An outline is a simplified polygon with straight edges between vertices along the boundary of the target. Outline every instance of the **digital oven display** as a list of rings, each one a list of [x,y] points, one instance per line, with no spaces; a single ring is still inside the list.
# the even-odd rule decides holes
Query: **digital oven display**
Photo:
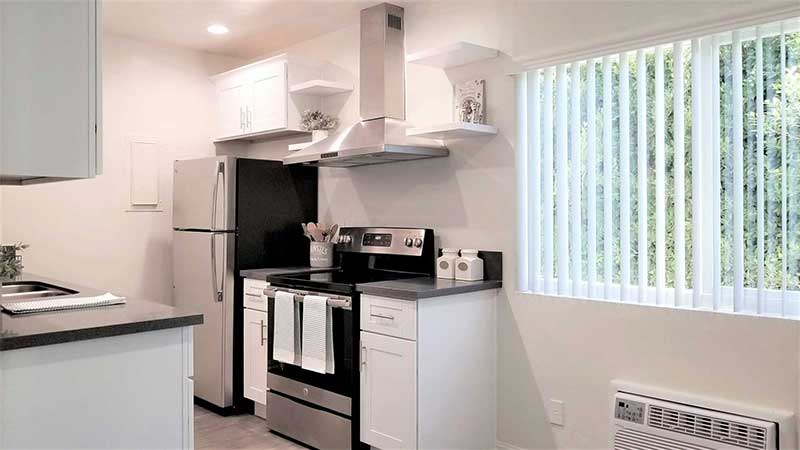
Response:
[[[363,246],[384,247],[391,247],[392,236],[393,235],[389,234],[367,233],[363,235],[362,244]]]

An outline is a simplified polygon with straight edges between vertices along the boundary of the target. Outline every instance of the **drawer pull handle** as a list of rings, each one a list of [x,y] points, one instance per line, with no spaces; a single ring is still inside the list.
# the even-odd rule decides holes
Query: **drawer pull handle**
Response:
[[[373,317],[390,320],[394,321],[395,319],[395,317],[390,315],[386,315],[380,314],[370,313],[371,317]]]

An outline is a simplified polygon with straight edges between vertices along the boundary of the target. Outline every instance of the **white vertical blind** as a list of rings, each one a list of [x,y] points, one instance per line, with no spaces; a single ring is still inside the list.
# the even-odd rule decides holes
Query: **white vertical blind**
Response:
[[[558,294],[563,295],[570,295],[569,276],[569,215],[568,152],[568,129],[567,125],[568,115],[567,64],[557,66],[556,84],[557,118],[557,141],[556,164],[557,187],[556,191],[557,203],[556,211],[559,237],[557,241],[558,255]]]
[[[764,256],[765,246],[764,242],[765,232],[764,214],[765,210],[764,183],[764,84],[763,61],[763,43],[761,26],[756,28],[756,114],[757,132],[756,157],[757,161],[756,176],[756,193],[757,249],[757,312],[762,315],[764,306]]]
[[[516,155],[518,167],[517,188],[518,192],[517,203],[521,216],[526,217],[529,211],[525,187],[527,174],[527,163],[522,159],[527,156],[519,150]],[[527,120],[527,108],[521,109],[517,117],[517,144],[518,148],[523,148],[527,146],[526,142],[527,138],[526,132]],[[521,289],[525,289],[530,285],[527,277],[528,273],[528,256],[519,251],[517,261],[520,268],[518,279],[518,284]],[[515,88],[516,99],[519,105],[525,101],[526,93],[526,75],[522,74],[516,77]],[[525,245],[527,241],[527,229],[525,219],[518,222],[517,234],[521,245]]]
[[[743,219],[744,215],[743,142],[743,128],[742,53],[741,32],[734,31],[732,37],[732,81],[733,149],[732,153],[733,165],[733,198],[732,202],[733,220],[733,230],[732,234],[733,246],[733,275],[734,311],[742,311],[744,307],[744,236]]]
[[[604,206],[603,210],[604,214],[604,294],[607,299],[612,298],[613,278],[613,210],[612,197],[613,155],[613,130],[612,67],[611,57],[603,57],[603,173],[604,183],[603,194]]]
[[[570,166],[571,184],[570,188],[571,200],[571,264],[572,294],[576,296],[582,296],[581,286],[582,282],[582,241],[581,230],[582,226],[581,215],[581,130],[582,126],[581,115],[581,64],[576,62],[571,65],[570,73],[571,79],[570,135],[571,153]]]
[[[684,172],[685,168],[684,121],[683,43],[679,42],[673,45],[673,97],[674,173],[674,274],[675,281],[674,292],[674,305],[682,305],[685,285],[685,242],[684,231],[685,215]]]
[[[596,155],[596,62],[593,58],[587,62],[586,97],[586,115],[587,119],[586,156],[587,212],[587,281],[588,287],[587,296],[591,298],[596,296],[595,285],[597,274],[597,264],[596,211],[597,207],[596,200],[596,172],[597,168]]]
[[[620,222],[619,226],[620,242],[620,301],[629,301],[628,293],[630,282],[630,194],[630,118],[629,69],[627,53],[623,52],[619,56],[619,156],[620,192],[619,196],[620,202]]]
[[[646,55],[644,50],[638,50],[637,55],[637,160],[638,200],[637,204],[638,212],[638,274],[639,280],[638,299],[640,303],[646,302],[648,282],[648,244],[647,240],[648,232],[648,197],[647,193],[648,155],[647,122],[647,78]]]
[[[800,121],[795,105],[800,103],[795,86],[800,83],[800,22],[785,28],[779,22],[635,51],[550,67],[522,75],[519,89],[522,126],[527,127],[518,140],[523,147],[521,210],[525,217],[520,233],[526,254],[521,282],[536,292],[760,314],[797,316],[800,304],[795,255],[793,227],[800,190],[794,180],[800,167],[800,151],[794,131]]]
[[[712,42],[711,68],[712,106],[711,120],[712,134],[712,163],[713,167],[712,200],[713,215],[712,224],[712,245],[714,250],[712,256],[713,260],[712,267],[712,306],[715,311],[720,309],[722,291],[721,286],[721,186],[720,171],[721,163],[720,148],[721,144],[720,139],[720,116],[721,112],[720,101],[720,58],[718,37],[713,37]]]
[[[527,118],[529,123],[527,140],[528,150],[529,177],[531,181],[528,186],[529,216],[530,216],[528,238],[530,255],[529,274],[528,279],[532,290],[540,291],[541,263],[541,191],[540,187],[541,173],[541,136],[540,125],[541,121],[540,102],[540,75],[538,70],[527,74],[527,100],[528,114]]]
[[[655,117],[654,121],[655,133],[655,196],[656,230],[656,304],[662,305],[665,303],[666,249],[665,236],[666,232],[665,165],[664,118],[665,114],[664,95],[664,54],[663,47],[657,46],[655,50],[655,75],[654,79],[655,87]]]
[[[703,151],[702,146],[703,123],[702,104],[703,95],[702,86],[702,73],[703,67],[701,53],[701,46],[700,39],[693,39],[692,44],[692,103],[691,107],[692,115],[692,181],[692,239],[693,245],[692,249],[693,269],[693,288],[692,305],[696,308],[701,306],[702,287],[703,253],[701,244],[703,240],[702,231],[702,219],[703,203],[701,194],[704,184],[704,172],[701,164]]]
[[[554,284],[554,261],[553,257],[554,243],[554,204],[553,171],[554,158],[553,153],[553,72],[552,68],[545,68],[544,72],[543,103],[543,123],[542,127],[543,149],[542,187],[543,195],[543,258],[544,292],[548,294],[555,293]]]
[[[788,214],[787,205],[788,193],[786,172],[787,174],[787,124],[786,119],[787,107],[786,96],[783,90],[786,82],[786,43],[784,27],[781,23],[780,38],[780,80],[782,89],[781,94],[781,154],[782,178],[781,189],[782,193],[781,198],[781,218],[782,224],[781,228],[782,232],[781,236],[782,248],[782,272],[781,315],[785,315],[786,311],[787,272],[788,268],[787,262],[788,248],[787,229],[788,231]]]

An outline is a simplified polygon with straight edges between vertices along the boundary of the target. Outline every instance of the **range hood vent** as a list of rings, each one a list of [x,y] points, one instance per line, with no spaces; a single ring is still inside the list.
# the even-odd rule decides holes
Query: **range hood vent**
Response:
[[[448,156],[450,151],[437,140],[406,136],[406,130],[410,127],[405,121],[405,59],[404,36],[404,10],[400,7],[384,3],[361,11],[360,56],[360,122],[284,158],[284,164],[302,164],[331,167],[351,167]]]

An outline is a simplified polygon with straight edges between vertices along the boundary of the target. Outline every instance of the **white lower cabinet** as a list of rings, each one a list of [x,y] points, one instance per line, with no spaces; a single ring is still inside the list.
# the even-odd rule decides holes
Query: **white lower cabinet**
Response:
[[[365,295],[361,296],[360,331],[360,440],[374,449],[387,450],[496,449],[496,289],[477,292],[422,299],[416,301]]]
[[[244,313],[244,396],[249,399],[261,404],[266,404],[266,396],[267,388],[266,384],[267,362],[267,316],[266,312],[245,308]]]
[[[417,365],[416,342],[362,331],[360,335],[361,343],[361,372],[360,376],[361,410],[361,440],[372,446],[387,450],[392,449],[412,449],[417,447],[417,390],[416,381]]]
[[[263,280],[245,278],[243,282],[244,327],[243,338],[243,392],[245,397],[261,405],[266,405],[267,391],[267,375],[268,331],[267,300],[262,291],[269,285]]]
[[[155,449],[190,450],[194,449],[193,327],[183,327],[18,349],[0,352],[0,449]]]

